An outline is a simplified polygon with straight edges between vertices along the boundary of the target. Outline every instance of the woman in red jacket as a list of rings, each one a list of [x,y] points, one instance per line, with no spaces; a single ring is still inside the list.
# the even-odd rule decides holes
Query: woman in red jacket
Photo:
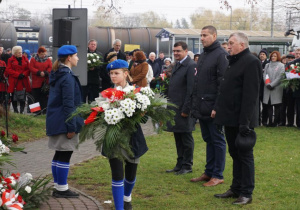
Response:
[[[2,71],[0,74],[1,74],[0,77],[0,104],[2,105],[4,101],[5,97],[6,87],[5,88],[6,79],[7,75],[5,69],[2,75]],[[6,63],[4,61],[0,60],[0,67],[5,67],[6,69]]]
[[[18,110],[17,105],[18,101],[13,101],[14,91],[20,91],[24,89],[25,87],[26,92],[30,92],[31,90],[29,79],[29,63],[28,59],[24,56],[22,54],[22,47],[20,46],[16,46],[12,48],[12,57],[8,59],[6,71],[9,76],[8,82],[9,84],[8,89],[8,93],[12,93],[12,102],[13,108],[15,113],[19,113],[23,114],[25,105],[25,100],[19,101],[20,105],[20,112]]]
[[[35,100],[35,102],[39,102],[44,114],[46,113],[46,110],[48,98],[48,91],[46,91],[42,88],[44,83],[48,84],[49,79],[48,77],[51,71],[52,67],[52,63],[48,56],[47,55],[47,50],[42,45],[38,50],[36,55],[35,56],[31,58],[29,66],[31,74],[32,82],[32,94]]]

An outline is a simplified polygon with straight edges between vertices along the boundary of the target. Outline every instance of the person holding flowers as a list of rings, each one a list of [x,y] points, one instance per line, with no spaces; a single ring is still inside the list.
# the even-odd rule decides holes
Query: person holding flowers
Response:
[[[167,121],[174,125],[175,111],[166,108],[175,105],[165,101],[165,99],[156,94],[148,87],[138,87],[134,85],[129,85],[128,80],[131,80],[129,75],[128,64],[126,61],[118,59],[108,64],[107,67],[111,80],[115,88],[109,88],[101,92],[98,98],[90,104],[83,104],[79,106],[69,119],[73,119],[79,115],[85,118],[84,125],[81,130],[80,137],[80,143],[90,139],[94,140],[98,150],[109,159],[112,175],[112,192],[116,210],[132,209],[131,200],[131,193],[136,181],[137,166],[139,162],[139,158],[147,152],[148,148],[141,128],[140,123],[145,123],[150,117],[154,128],[158,133],[166,128]],[[125,180],[124,177],[124,164],[125,162]]]
[[[48,147],[56,151],[52,161],[52,173],[54,180],[54,186],[55,190],[53,193],[53,197],[66,198],[72,198],[77,197],[80,195],[68,189],[67,179],[70,163],[70,159],[73,152],[75,150],[79,140],[79,136],[78,134],[83,124],[83,119],[80,117],[76,117],[66,121],[75,110],[81,103],[81,91],[79,79],[74,74],[71,68],[77,65],[78,61],[77,52],[77,48],[73,45],[65,45],[58,49],[58,58],[53,65],[49,80],[50,87],[46,120],[46,131],[49,138]]]
[[[282,75],[284,72],[284,66],[281,62],[281,57],[279,52],[277,51],[273,51],[270,55],[270,63],[266,64],[265,68],[264,69],[263,77],[265,84],[264,88],[263,101],[263,105],[266,110],[268,110],[268,117],[269,121],[268,126],[272,127],[276,127],[279,123],[280,117],[280,109],[282,101],[283,91],[283,87],[279,84],[281,83]],[[273,119],[273,106],[275,110],[275,116],[273,121]]]
[[[102,54],[97,49],[97,41],[94,39],[92,39],[88,41],[88,47],[87,52],[88,50],[87,57],[87,84],[86,86],[82,86],[82,102],[86,104],[86,100],[88,100],[88,102],[94,101],[95,98],[99,96],[99,93],[101,85],[101,77],[100,72],[104,71],[106,70],[102,68],[103,59],[102,61]]]
[[[121,151],[125,156],[125,180],[124,177],[123,161],[117,158],[110,158],[109,161],[111,169],[112,177],[112,192],[114,200],[116,210],[132,209],[131,200],[131,193],[136,181],[137,166],[139,162],[140,157],[147,152],[148,148],[146,143],[145,138],[140,126],[138,124],[136,132],[131,135],[130,144],[133,154],[133,158],[124,150]],[[125,60],[118,59],[108,64],[107,68],[112,82],[116,88],[118,87],[121,89],[123,89],[130,86],[127,80],[128,75],[129,77],[128,64]]]

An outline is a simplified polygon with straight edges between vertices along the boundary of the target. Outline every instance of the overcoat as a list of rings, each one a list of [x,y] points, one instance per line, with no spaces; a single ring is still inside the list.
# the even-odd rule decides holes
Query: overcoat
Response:
[[[228,65],[227,57],[228,53],[221,47],[219,41],[215,41],[212,45],[204,48],[204,52],[200,56],[197,65],[197,73],[195,79],[192,97],[192,113],[193,117],[203,120],[208,120],[212,121],[211,114],[214,109],[215,102],[217,98],[218,93],[221,80]]]
[[[268,104],[270,98],[271,105],[278,104],[282,103],[283,89],[284,88],[280,85],[283,73],[285,72],[284,68],[284,64],[278,61],[277,62],[273,62],[271,61],[270,63],[266,64],[263,75],[264,83],[266,80],[266,75],[268,75],[271,82],[270,85],[275,89],[271,90],[269,90],[264,84],[264,89],[263,102],[264,104]]]
[[[148,72],[148,64],[145,60],[145,62],[139,64],[135,66],[133,65],[131,68],[130,72],[130,76],[131,76],[133,80],[132,83],[135,84],[140,87],[146,87],[148,83],[147,84],[147,80],[146,76]]]
[[[7,76],[7,74],[6,69],[3,74],[3,78],[0,79],[3,81],[0,81],[0,92],[2,92],[6,91],[5,83],[5,79]],[[0,60],[0,67],[6,67],[6,63],[4,61]]]
[[[259,89],[262,77],[262,67],[260,62],[257,57],[251,54],[248,47],[237,55],[228,56],[229,61],[229,65],[226,70],[223,78],[221,82],[219,94],[216,104],[216,116],[214,122],[216,124],[228,126],[237,127],[240,125],[247,125],[252,128],[258,126],[258,121]]]
[[[172,70],[172,74],[169,82],[168,93],[168,98],[169,102],[174,103],[178,108],[170,107],[168,108],[175,110],[176,114],[174,119],[176,124],[172,127],[169,123],[166,131],[173,132],[192,132],[195,128],[195,119],[191,117],[191,98],[193,89],[194,79],[196,71],[196,63],[188,56],[180,65],[179,63],[174,66]],[[184,113],[190,115],[187,117],[182,117],[180,113]]]
[[[30,73],[29,68],[29,62],[27,58],[23,55],[20,61],[22,63],[19,63],[19,62],[15,56],[13,56],[8,59],[6,71],[9,76],[8,82],[9,84],[7,93],[13,93],[15,86],[17,91],[23,90],[24,86],[26,88],[26,92],[31,92],[30,82],[29,81],[29,77],[28,77]],[[18,79],[18,78],[20,74],[24,74],[24,78],[22,79]]]
[[[52,67],[52,63],[50,59],[48,58],[43,60],[43,62],[36,61],[38,60],[37,54],[36,56],[31,59],[30,61],[29,68],[31,73],[32,79],[32,88],[41,88],[44,81],[46,81],[47,84],[49,80],[48,75],[50,74]],[[43,72],[45,73],[45,77],[41,77],[40,75],[42,71]]]
[[[79,133],[81,128],[83,124],[83,119],[80,117],[75,117],[67,121],[67,120],[75,110],[77,106],[81,105],[81,86],[79,80],[73,73],[71,69],[67,66],[61,65],[57,71],[53,71],[51,72],[49,81],[50,87],[48,103],[47,109],[46,124],[46,132],[48,136],[54,136],[54,135],[70,133],[72,132]]]

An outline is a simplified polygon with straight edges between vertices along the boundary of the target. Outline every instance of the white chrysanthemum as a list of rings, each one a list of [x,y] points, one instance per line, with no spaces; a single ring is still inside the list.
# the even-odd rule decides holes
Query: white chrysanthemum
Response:
[[[100,57],[98,56],[96,56],[99,61]]]
[[[117,108],[115,108],[105,111],[105,118],[104,116],[105,121],[109,124],[115,124],[117,123],[124,118],[125,118],[125,116],[121,110]]]
[[[96,59],[93,59],[93,62],[96,62]]]
[[[91,61],[89,60],[86,61],[88,62],[86,63],[91,64]]]
[[[136,107],[136,101],[133,100],[129,98],[126,99],[120,102],[121,107],[120,110],[124,112],[125,112],[125,113],[127,117],[131,117],[135,111]]]
[[[141,88],[140,92],[148,96],[149,97],[154,97],[155,94],[154,93],[151,89],[152,88],[146,87],[142,87],[144,88]]]
[[[34,179],[33,178],[32,174],[29,173],[25,173],[24,177],[25,177],[30,180]]]
[[[25,189],[26,192],[29,193],[31,192],[31,187],[30,186],[26,186]]]
[[[291,64],[290,67],[293,68],[296,66],[293,64]]]
[[[87,57],[91,56],[90,55],[90,53],[87,53]]]
[[[94,54],[92,53],[89,55],[92,57],[94,57]]]
[[[149,100],[148,96],[140,94],[141,93],[137,93],[135,97],[138,103],[136,107],[141,109],[141,111],[145,111],[150,104],[150,100]],[[140,105],[139,107],[138,105],[139,103]]]
[[[122,91],[124,89],[120,86],[118,86],[114,89]]]
[[[122,90],[127,94],[133,91],[135,88],[134,86],[129,86],[127,87],[126,87]]]

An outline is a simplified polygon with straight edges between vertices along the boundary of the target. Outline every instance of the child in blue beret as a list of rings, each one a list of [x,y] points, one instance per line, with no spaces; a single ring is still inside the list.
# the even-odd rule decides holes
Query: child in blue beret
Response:
[[[67,121],[68,117],[75,111],[76,107],[81,104],[81,86],[77,76],[73,75],[72,67],[77,66],[78,60],[76,47],[72,45],[65,45],[58,49],[58,59],[54,62],[52,71],[51,72],[49,80],[50,88],[47,108],[46,127],[46,132],[49,137],[48,148],[55,150],[55,153],[52,162],[52,173],[54,180],[54,189],[53,196],[59,198],[75,198],[79,196],[79,194],[70,190],[68,187],[67,180],[69,169],[71,156],[79,141],[79,135],[78,135],[83,124],[83,118],[77,117]]]
[[[148,149],[143,132],[139,124],[136,132],[132,134],[131,138],[130,143],[134,157],[130,157],[123,149],[122,153],[126,156],[125,163],[125,180],[124,177],[124,170],[123,161],[116,158],[110,158],[109,161],[111,169],[112,177],[112,192],[115,206],[116,210],[127,210],[132,209],[131,198],[131,193],[135,184],[136,180],[136,176],[137,168],[141,156],[146,153]],[[131,85],[126,80],[131,77],[129,76],[128,63],[123,60],[119,59],[112,62],[107,65],[107,69],[109,72],[110,77],[115,87],[120,87],[125,88]]]

